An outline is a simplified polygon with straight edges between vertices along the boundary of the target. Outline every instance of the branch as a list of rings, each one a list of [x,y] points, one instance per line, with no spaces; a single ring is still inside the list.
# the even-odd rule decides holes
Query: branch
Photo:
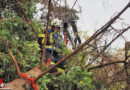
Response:
[[[51,10],[51,0],[49,0],[48,9],[48,10],[47,23],[45,35],[45,40],[43,46],[42,53],[42,57],[40,65],[40,68],[42,68],[44,58],[45,54],[45,49],[47,40],[48,32],[49,19]]]
[[[11,51],[7,46],[5,41],[0,35],[0,39],[3,40],[5,45],[8,50],[8,52],[14,63],[16,67],[16,69],[19,75],[20,75],[20,70],[18,66],[17,62]],[[12,43],[11,42],[11,44],[12,44]]]
[[[128,54],[130,50],[130,42],[126,42],[125,45],[125,61],[124,66],[126,74],[127,79],[126,80],[126,81],[129,86],[130,75],[128,70],[129,70],[130,63]]]
[[[14,63],[17,71],[20,76],[20,70],[18,66],[17,62],[10,49],[8,47],[8,52]]]
[[[122,30],[122,32],[115,37],[108,45],[104,47],[104,48],[99,54],[94,57],[94,59],[92,59],[92,61],[86,65],[83,69],[87,67],[93,63],[98,57],[98,56],[106,50],[117,38],[129,29],[130,29],[130,27],[129,25],[126,29]]]
[[[125,63],[125,61],[115,61],[113,62],[112,62],[100,65],[88,68],[88,71],[91,70],[104,67],[105,66],[111,65],[112,64],[121,63]]]
[[[118,18],[119,18],[121,14],[125,12],[130,6],[130,2],[118,13],[119,14],[114,17],[107,23],[102,27],[101,26],[101,30],[104,29],[104,31],[109,28],[114,21]]]
[[[118,33],[120,33],[117,29],[111,26],[111,28],[117,32]],[[121,35],[125,42],[127,42],[127,41],[123,35]]]

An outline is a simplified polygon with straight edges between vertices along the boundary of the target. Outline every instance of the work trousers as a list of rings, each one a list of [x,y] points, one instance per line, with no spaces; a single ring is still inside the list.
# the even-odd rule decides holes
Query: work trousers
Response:
[[[54,50],[47,50],[46,48],[45,52],[45,56],[46,60],[45,58],[45,63],[47,63],[47,61],[50,57],[50,62],[56,63],[60,60],[61,60],[63,56],[58,54],[58,52]],[[60,63],[57,67],[58,67],[65,70],[65,65],[67,64],[65,60],[64,62]],[[52,71],[51,69],[51,72],[57,72],[57,69],[55,67]],[[53,66],[51,65],[50,63],[49,67]],[[42,55],[42,50],[41,53]]]

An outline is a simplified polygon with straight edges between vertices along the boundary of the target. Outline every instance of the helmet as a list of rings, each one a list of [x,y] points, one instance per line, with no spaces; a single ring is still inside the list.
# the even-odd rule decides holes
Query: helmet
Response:
[[[52,20],[51,25],[52,26],[56,27],[60,27],[61,23],[61,21],[57,18],[56,18]]]

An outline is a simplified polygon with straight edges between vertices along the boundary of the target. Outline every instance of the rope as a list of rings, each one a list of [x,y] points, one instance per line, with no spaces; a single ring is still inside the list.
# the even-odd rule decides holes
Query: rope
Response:
[[[38,90],[38,87],[37,82],[34,82],[34,78],[31,77],[31,78],[28,77],[30,76],[25,73],[20,73],[20,76],[28,80],[28,83],[31,87],[30,86],[31,90]]]
[[[64,32],[64,41],[67,46],[67,35],[66,34],[68,33]]]
[[[50,63],[50,56],[47,60],[47,67],[49,67]]]

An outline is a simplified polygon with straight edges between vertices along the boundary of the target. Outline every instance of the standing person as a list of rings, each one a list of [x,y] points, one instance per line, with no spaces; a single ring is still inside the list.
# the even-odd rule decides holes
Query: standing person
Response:
[[[63,43],[62,37],[61,36],[59,32],[60,30],[60,22],[57,18],[55,19],[51,22],[51,29],[48,29],[48,33],[46,46],[45,50],[46,48],[45,53],[46,60],[45,62],[47,67],[49,67],[59,61],[62,57],[60,50],[62,49],[62,47],[61,43]],[[41,51],[41,55],[42,53],[43,45],[45,38],[45,34],[39,34],[38,42],[40,45]],[[56,67],[56,68],[52,70],[52,72],[61,71],[62,71],[66,68],[64,67],[65,63],[61,63],[61,64]]]

